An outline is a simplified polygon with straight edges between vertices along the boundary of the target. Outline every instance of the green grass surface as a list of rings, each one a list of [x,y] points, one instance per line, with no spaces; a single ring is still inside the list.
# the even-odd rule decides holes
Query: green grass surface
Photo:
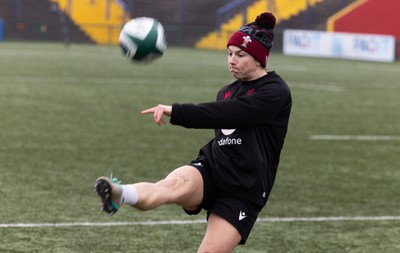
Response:
[[[160,103],[169,104],[175,102],[202,102],[214,100],[217,89],[233,80],[227,69],[225,52],[204,51],[182,48],[168,48],[163,58],[147,66],[127,63],[122,57],[118,48],[74,44],[67,48],[60,44],[0,42],[0,197],[0,252],[195,252],[203,236],[205,223],[177,225],[82,226],[62,227],[4,227],[8,224],[79,223],[129,222],[204,219],[205,213],[192,217],[188,216],[177,206],[167,205],[149,212],[136,211],[130,208],[122,208],[113,218],[98,212],[99,202],[92,189],[95,178],[112,172],[125,182],[154,181],[161,179],[176,167],[188,162],[197,155],[197,150],[213,136],[213,130],[192,130],[170,125],[161,128],[155,125],[151,116],[141,116],[139,111]],[[278,72],[288,83],[291,88],[294,102],[289,130],[282,156],[275,187],[267,205],[259,217],[365,217],[400,216],[400,159],[400,141],[312,140],[312,135],[337,135],[400,136],[400,63],[381,63],[293,57],[271,54],[269,68]],[[238,247],[235,252],[301,253],[326,252],[392,253],[400,251],[400,220],[343,220],[327,221],[257,222],[246,246]]]

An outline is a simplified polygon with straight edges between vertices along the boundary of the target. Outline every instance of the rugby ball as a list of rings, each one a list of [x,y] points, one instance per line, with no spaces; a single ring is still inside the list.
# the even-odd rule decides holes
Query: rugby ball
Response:
[[[165,33],[163,26],[158,20],[150,17],[140,17],[129,20],[123,27],[120,33],[119,40],[119,44],[122,50],[123,55],[131,62],[137,62],[150,63],[154,60],[161,57],[163,55],[167,45]]]

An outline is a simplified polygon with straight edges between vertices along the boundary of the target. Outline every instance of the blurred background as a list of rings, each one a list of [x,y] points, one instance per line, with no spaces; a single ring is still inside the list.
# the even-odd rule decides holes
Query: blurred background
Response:
[[[141,16],[148,16],[156,18],[164,25],[169,45],[213,49],[224,49],[226,40],[229,35],[244,23],[252,22],[258,14],[264,11],[272,11],[277,18],[276,37],[273,51],[283,51],[283,41],[282,37],[285,29],[298,29],[314,31],[341,32],[387,35],[393,36],[397,42],[400,40],[400,17],[397,13],[400,9],[400,1],[396,0],[203,0],[199,1],[187,0],[150,1],[144,0],[0,0],[0,41],[58,41],[66,43],[93,43],[107,45],[114,45],[118,43],[118,37],[122,26],[129,19]],[[395,58],[400,59],[400,43],[396,42]]]

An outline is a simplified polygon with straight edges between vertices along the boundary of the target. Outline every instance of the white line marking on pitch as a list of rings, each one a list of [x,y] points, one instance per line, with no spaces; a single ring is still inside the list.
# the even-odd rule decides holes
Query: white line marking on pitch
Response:
[[[299,83],[293,82],[295,83],[291,83],[292,88],[293,87],[296,87],[304,89],[320,91],[337,92],[342,92],[343,90],[343,88],[339,86],[326,84],[317,84],[303,83]]]
[[[356,216],[352,217],[340,216],[338,217],[298,217],[276,218],[260,218],[256,221],[267,222],[316,222],[337,221],[379,221],[396,220],[400,220],[400,216],[375,216],[377,217],[371,216]]]
[[[380,135],[311,135],[309,138],[312,140],[332,140],[345,141],[349,140],[366,141],[400,141],[400,136]]]
[[[0,228],[32,228],[55,227],[98,227],[121,226],[135,226],[140,225],[144,226],[157,225],[176,225],[199,224],[206,223],[206,219],[200,219],[198,220],[175,220],[153,221],[124,222],[82,222],[60,223],[20,223],[0,224]],[[400,220],[400,216],[358,216],[352,217],[340,216],[338,217],[282,217],[258,218],[256,222],[324,222],[347,221],[387,221]]]

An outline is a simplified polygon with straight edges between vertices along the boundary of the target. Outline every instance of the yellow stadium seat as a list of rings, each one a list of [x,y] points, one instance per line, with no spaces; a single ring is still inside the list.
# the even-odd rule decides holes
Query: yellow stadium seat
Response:
[[[277,0],[273,1],[269,0],[260,0],[247,7],[246,14],[247,19],[244,20],[243,14],[239,14],[235,15],[225,23],[221,24],[219,30],[211,32],[205,36],[195,43],[195,47],[199,48],[208,49],[226,49],[226,43],[229,38],[230,34],[237,30],[244,23],[249,23],[255,20],[256,17],[261,13],[267,11],[273,12],[278,22],[289,19],[293,16],[307,9],[307,3],[312,6],[318,3],[323,2],[323,0]]]
[[[81,0],[77,1],[63,0],[50,0],[53,2],[58,4],[59,8],[67,14],[93,41],[99,44],[118,44],[118,37],[123,24],[127,21],[128,18],[124,11],[115,1],[107,0]]]

